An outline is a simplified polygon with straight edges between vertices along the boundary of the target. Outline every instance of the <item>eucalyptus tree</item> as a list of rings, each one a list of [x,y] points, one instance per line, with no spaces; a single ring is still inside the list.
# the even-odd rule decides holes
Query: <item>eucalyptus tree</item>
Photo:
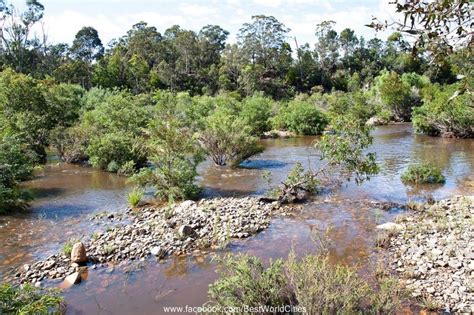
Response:
[[[16,71],[25,73],[35,71],[35,63],[38,63],[39,56],[44,48],[45,41],[45,37],[39,38],[32,33],[32,29],[35,25],[40,24],[44,14],[44,6],[39,2],[35,0],[30,0],[26,1],[26,11],[20,12],[11,4],[4,0],[0,0],[0,38],[2,47],[2,62],[14,68]]]
[[[256,91],[263,91],[277,98],[286,96],[288,92],[285,77],[292,63],[291,50],[290,46],[287,42],[287,37],[290,30],[273,16],[257,15],[252,17],[252,22],[244,24],[237,35],[239,47],[244,58],[248,66],[245,66],[242,72],[241,82],[244,88],[244,93],[248,95]]]

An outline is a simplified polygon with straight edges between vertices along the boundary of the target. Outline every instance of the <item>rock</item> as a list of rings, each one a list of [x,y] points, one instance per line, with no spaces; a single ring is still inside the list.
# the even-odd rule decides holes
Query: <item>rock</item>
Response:
[[[40,288],[42,285],[41,281],[36,281],[38,282],[35,282],[34,286],[37,288]]]
[[[196,236],[196,232],[195,231],[191,226],[187,225],[183,225],[179,227],[178,232],[178,233],[182,238],[187,237],[194,237]]]
[[[366,125],[371,126],[377,126],[387,124],[387,122],[386,120],[379,117],[373,116],[366,122]]]
[[[45,262],[42,268],[44,270],[49,270],[57,263],[53,260],[49,260]]]
[[[396,223],[390,222],[386,222],[388,223],[381,224],[375,227],[377,228],[377,229],[389,231],[401,231],[405,228],[401,225]]]
[[[150,249],[151,254],[155,256],[162,256],[163,252],[163,251],[160,246],[155,246]]]
[[[30,265],[26,264],[25,264],[20,268],[20,272],[21,274],[26,273],[30,270]]]
[[[79,272],[76,272],[66,277],[60,286],[62,289],[66,289],[71,287],[72,286],[81,282],[81,277]]]
[[[83,263],[88,261],[85,247],[82,242],[77,242],[79,243],[74,244],[71,253],[71,261],[74,263]]]

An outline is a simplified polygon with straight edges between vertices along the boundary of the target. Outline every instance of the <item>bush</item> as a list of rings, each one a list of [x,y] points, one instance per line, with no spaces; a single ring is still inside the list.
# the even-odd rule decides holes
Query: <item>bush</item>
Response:
[[[223,307],[241,308],[245,306],[255,307],[262,306],[278,307],[285,305],[297,306],[305,310],[304,314],[392,314],[400,310],[402,305],[407,302],[408,296],[407,292],[399,286],[397,279],[391,277],[384,273],[376,274],[373,288],[369,285],[367,280],[360,277],[353,268],[339,264],[330,262],[327,255],[308,255],[300,260],[296,259],[294,252],[291,252],[286,262],[279,260],[274,262],[270,261],[267,268],[258,257],[240,254],[236,256],[227,255],[219,259],[218,273],[219,279],[209,286],[210,303]]]
[[[30,178],[36,161],[36,154],[28,149],[29,145],[22,142],[15,137],[3,136],[5,137],[0,137],[0,213],[9,211],[20,208],[24,208],[29,197],[26,193],[21,190],[19,186],[20,181]]]
[[[325,135],[322,138],[316,145],[321,153],[321,159],[325,160],[329,165],[340,168],[343,174],[349,176],[354,174],[356,183],[361,183],[365,180],[370,179],[370,176],[377,174],[379,169],[376,163],[376,154],[371,152],[365,154],[365,150],[372,144],[372,138],[370,134],[370,127],[366,126],[365,122],[349,116],[336,117],[332,124],[333,131]]]
[[[313,105],[305,101],[298,100],[290,101],[287,106],[280,109],[280,111],[274,121],[274,127],[279,128],[283,128],[301,135],[317,135],[322,133],[328,122],[326,115]]]
[[[273,102],[270,98],[257,94],[243,100],[242,107],[240,115],[246,125],[250,127],[250,133],[253,135],[259,136],[270,129],[270,125],[269,120],[271,116],[272,106]]]
[[[413,111],[413,124],[415,131],[435,136],[466,138],[470,138],[474,137],[474,107],[472,107],[472,96],[467,93],[455,96],[462,87],[458,85],[452,85],[444,87],[433,85],[423,90],[423,105]]]
[[[54,314],[59,314],[64,313],[65,307],[63,303],[63,299],[59,296],[59,292],[52,290],[47,291],[35,288],[28,284],[21,287],[14,287],[8,284],[0,285],[0,308],[1,314],[12,315],[18,314],[25,315]]]
[[[147,153],[144,144],[144,131],[152,114],[151,104],[146,96],[133,96],[126,92],[112,91],[104,94],[96,93],[86,95],[88,105],[93,100],[100,101],[91,110],[84,112],[78,125],[64,131],[59,130],[54,132],[54,144],[65,161],[82,162],[86,158],[95,167],[113,172],[118,172],[128,163],[133,162],[136,169],[143,166],[147,159]]]
[[[195,183],[195,179],[197,175],[196,167],[203,159],[202,151],[189,129],[182,127],[176,119],[172,119],[165,121],[161,120],[157,120],[150,123],[150,128],[148,132],[150,138],[147,144],[148,151],[150,152],[150,160],[154,167],[142,170],[130,179],[141,186],[152,185],[157,189],[155,194],[159,199],[171,201],[178,199],[196,198],[201,190]]]
[[[397,120],[409,121],[411,116],[411,111],[414,104],[411,98],[411,87],[407,82],[407,80],[403,81],[399,75],[395,72],[384,71],[380,76],[375,79],[375,90],[383,105],[386,109],[390,110],[394,118]]]
[[[401,179],[403,183],[408,184],[416,184],[414,185],[423,184],[436,184],[445,182],[445,178],[440,169],[430,164],[426,163],[416,164],[409,165],[406,171],[402,174]]]
[[[328,110],[331,117],[334,117],[342,115],[349,115],[354,117],[360,120],[366,121],[373,116],[377,114],[376,107],[372,104],[369,103],[366,97],[362,92],[358,91],[358,92],[347,93],[339,92],[334,92],[327,96],[326,97],[329,106]]]
[[[46,153],[45,148],[47,144],[47,140],[48,131],[54,127],[54,112],[50,112],[44,94],[44,90],[40,84],[33,78],[23,74],[19,74],[10,69],[0,72],[0,134],[5,134],[16,135],[23,141],[28,144],[30,149],[37,153],[43,163],[46,161]]]
[[[331,264],[326,256],[320,256],[308,255],[298,262],[292,252],[289,257],[287,264],[288,279],[299,306],[305,307],[307,314],[353,314],[362,309],[364,300],[370,294],[370,289],[364,280],[360,278],[354,270],[348,267],[337,264]]]
[[[220,264],[217,271],[220,278],[215,282],[209,286],[209,296],[215,304],[224,307],[241,307],[245,305],[250,307],[271,306],[280,306],[289,304],[289,298],[287,290],[287,281],[284,272],[284,263],[280,260],[270,263],[266,269],[261,260],[254,256],[242,255],[235,256],[227,255],[223,258],[219,260]]]
[[[251,128],[245,125],[242,119],[234,115],[226,108],[218,108],[215,112],[206,119],[205,128],[199,135],[199,140],[204,148],[215,164],[221,166],[229,164],[232,166],[236,166],[246,159],[255,154],[259,153],[264,149],[257,143],[257,139],[250,134]]]
[[[90,162],[94,167],[106,170],[110,172],[116,172],[129,161],[136,161],[137,164],[144,164],[146,160],[146,157],[142,149],[143,145],[143,140],[125,134],[117,133],[110,133],[102,136],[93,138],[87,148],[86,152],[89,156]]]

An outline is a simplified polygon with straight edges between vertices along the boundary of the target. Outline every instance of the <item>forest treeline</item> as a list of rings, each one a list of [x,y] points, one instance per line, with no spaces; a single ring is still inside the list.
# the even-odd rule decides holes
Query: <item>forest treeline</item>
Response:
[[[463,47],[433,62],[425,52],[413,48],[401,33],[395,32],[385,40],[362,38],[349,28],[338,33],[334,29],[334,22],[325,21],[315,26],[315,44],[301,44],[288,37],[290,30],[273,16],[256,15],[239,30],[237,43],[227,43],[228,32],[218,25],[209,25],[196,32],[175,25],[161,33],[154,27],[142,22],[135,25],[122,37],[113,41],[105,48],[96,29],[87,26],[78,31],[71,45],[47,43],[46,39],[35,36],[31,30],[40,25],[45,8],[38,1],[28,1],[27,9],[22,13],[0,0],[2,14],[0,96],[0,212],[21,204],[26,198],[17,183],[31,177],[34,166],[45,162],[48,148],[54,149],[65,162],[86,163],[101,169],[132,177],[137,183],[154,185],[164,199],[185,198],[196,195],[198,190],[194,183],[197,165],[207,155],[218,165],[236,165],[262,149],[256,140],[269,130],[287,130],[296,134],[309,135],[321,134],[338,116],[350,117],[364,125],[366,121],[382,124],[391,121],[413,121],[416,131],[436,136],[473,137],[474,116],[471,94],[462,91],[472,90],[472,46]],[[292,51],[289,40],[295,41],[297,51]]]

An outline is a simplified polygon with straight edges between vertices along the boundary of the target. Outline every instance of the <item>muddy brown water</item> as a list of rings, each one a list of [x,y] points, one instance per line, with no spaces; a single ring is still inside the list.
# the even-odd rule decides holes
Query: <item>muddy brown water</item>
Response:
[[[376,152],[382,172],[360,187],[349,183],[334,191],[316,197],[291,216],[274,218],[268,230],[244,240],[232,240],[225,252],[254,254],[265,259],[285,258],[293,247],[298,255],[317,252],[317,247],[311,240],[312,231],[331,227],[329,235],[331,260],[359,266],[363,273],[375,265],[374,230],[376,225],[393,219],[401,210],[381,211],[369,201],[374,200],[404,203],[409,200],[421,200],[429,196],[438,200],[455,194],[474,194],[474,140],[432,138],[413,134],[410,124],[379,127],[374,132],[374,143],[371,150]],[[125,196],[128,189],[125,178],[91,169],[52,162],[32,180],[23,185],[35,196],[31,212],[19,215],[0,216],[0,280],[9,279],[22,264],[44,258],[60,250],[66,240],[89,235],[96,231],[102,231],[114,223],[109,221],[100,222],[88,220],[93,215],[102,211],[116,211],[126,208]],[[208,285],[216,279],[215,264],[210,255],[171,258],[161,263],[150,260],[141,263],[90,270],[87,281],[64,291],[69,314],[163,314],[165,306],[198,306],[207,301]],[[314,137],[298,137],[300,138],[263,140],[266,151],[243,164],[243,168],[235,169],[219,168],[206,161],[199,167],[200,181],[205,188],[203,195],[207,197],[257,195],[264,194],[268,187],[262,176],[265,170],[271,172],[274,184],[281,182],[297,161],[315,168],[320,161],[311,144],[318,139]],[[429,161],[442,168],[447,180],[444,185],[425,186],[414,189],[400,183],[400,175],[410,162]]]

